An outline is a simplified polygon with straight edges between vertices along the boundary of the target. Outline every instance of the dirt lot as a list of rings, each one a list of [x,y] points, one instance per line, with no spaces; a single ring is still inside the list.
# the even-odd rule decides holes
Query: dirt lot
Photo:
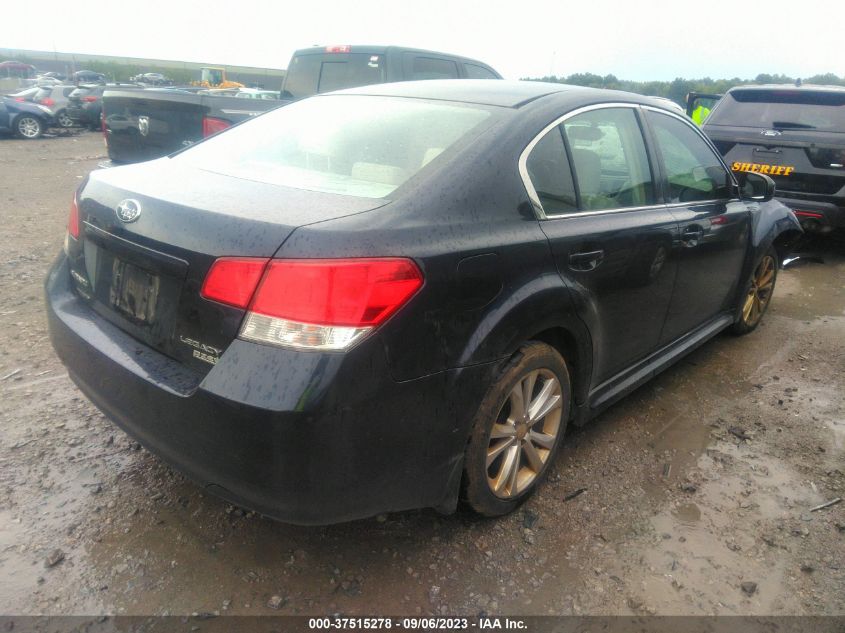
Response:
[[[267,520],[210,497],[134,443],[80,395],[53,354],[46,331],[41,285],[46,269],[61,246],[72,190],[105,152],[100,135],[85,132],[79,136],[28,141],[0,139],[0,239],[4,245],[0,273],[0,572],[0,611],[22,614],[189,614],[193,612],[320,614],[737,614],[845,614],[845,502],[815,512],[810,509],[845,493],[845,247],[829,241],[820,244],[825,263],[807,262],[782,271],[771,311],[758,331],[744,338],[720,336],[584,428],[572,430],[548,484],[518,514],[499,521],[479,521],[461,513],[447,518],[426,510],[325,528],[292,527]]]

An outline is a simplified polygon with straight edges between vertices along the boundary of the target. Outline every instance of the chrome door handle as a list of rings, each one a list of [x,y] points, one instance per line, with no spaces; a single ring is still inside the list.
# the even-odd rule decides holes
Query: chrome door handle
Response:
[[[686,247],[693,247],[697,245],[703,236],[704,233],[702,229],[695,227],[689,227],[681,234],[681,240]]]
[[[604,260],[604,250],[596,250],[596,251],[573,253],[569,255],[569,267],[573,270],[585,272],[595,270]]]

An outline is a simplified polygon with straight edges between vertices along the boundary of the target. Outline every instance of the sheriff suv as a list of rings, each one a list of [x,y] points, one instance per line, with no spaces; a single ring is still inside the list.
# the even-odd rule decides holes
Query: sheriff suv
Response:
[[[756,172],[770,176],[776,183],[778,199],[793,209],[807,231],[825,232],[845,228],[845,87],[800,85],[745,86],[731,89],[715,107],[702,128],[723,155],[733,172]]]

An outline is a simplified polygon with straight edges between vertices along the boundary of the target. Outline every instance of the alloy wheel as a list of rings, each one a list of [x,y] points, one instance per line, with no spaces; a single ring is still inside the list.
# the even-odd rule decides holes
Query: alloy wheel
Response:
[[[41,130],[41,125],[37,120],[31,117],[25,117],[19,121],[17,127],[18,131],[23,137],[31,139],[37,138],[40,134]]]
[[[510,392],[497,417],[490,434],[486,460],[488,486],[493,494],[500,498],[507,499],[515,497],[531,485],[544,470],[561,431],[562,395],[561,385],[555,374],[545,369],[539,369],[530,372],[519,380]]]
[[[74,124],[74,122],[67,113],[63,111],[57,115],[56,119],[61,127],[72,127]]]
[[[772,256],[767,254],[762,259],[756,268],[752,277],[751,284],[743,306],[742,319],[747,326],[754,326],[761,318],[771,298],[773,292],[775,275],[775,260]]]

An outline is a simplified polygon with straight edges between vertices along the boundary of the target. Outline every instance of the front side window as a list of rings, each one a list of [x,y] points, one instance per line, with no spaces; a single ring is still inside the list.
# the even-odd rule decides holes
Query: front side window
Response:
[[[457,66],[455,62],[451,60],[423,57],[414,57],[412,75],[412,79],[417,80],[446,79],[453,79],[458,77]]]
[[[574,212],[578,210],[575,190],[570,166],[561,134],[561,128],[557,126],[545,135],[533,148],[526,161],[526,170],[545,213],[551,215]]]
[[[725,199],[729,197],[729,175],[714,152],[695,130],[685,123],[671,116],[649,111],[647,115],[657,143],[657,150],[662,159],[668,187],[666,194],[667,203],[679,203]]]
[[[571,150],[572,162],[580,198],[580,208],[585,211],[602,210],[650,205],[655,202],[653,181],[642,133],[633,108],[603,108],[586,112],[567,119],[563,124],[564,133]]]
[[[371,198],[385,197],[442,154],[447,154],[469,143],[496,118],[496,109],[410,99],[357,95],[335,95],[305,99],[248,121],[170,158],[197,168],[243,179],[313,191]]]
[[[474,64],[465,63],[464,66],[466,73],[468,79],[496,79],[496,76],[490,69]]]

